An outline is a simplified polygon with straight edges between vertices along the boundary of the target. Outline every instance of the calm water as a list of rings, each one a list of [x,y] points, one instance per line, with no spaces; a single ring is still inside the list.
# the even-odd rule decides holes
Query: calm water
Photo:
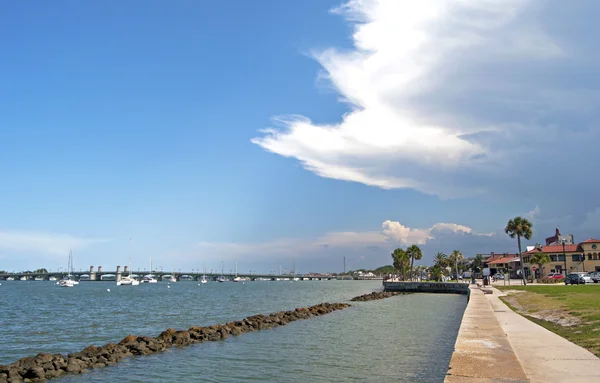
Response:
[[[415,294],[362,303],[356,302],[353,307],[321,317],[298,321],[279,328],[249,333],[219,342],[208,342],[149,356],[126,359],[116,366],[93,371],[84,375],[62,378],[61,382],[103,382],[118,379],[124,382],[202,381],[211,382],[296,382],[300,381],[323,382],[379,382],[383,379],[407,382],[442,382],[447,369],[462,316],[467,300],[465,296],[424,294]],[[91,344],[98,345],[118,341],[128,334],[155,336],[167,328],[185,329],[191,326],[223,323],[259,313],[263,314],[326,302],[346,301],[354,296],[381,289],[381,281],[262,281],[239,283],[210,283],[200,286],[195,282],[177,282],[167,287],[167,282],[133,287],[118,287],[112,282],[82,282],[73,289],[60,288],[52,282],[30,281],[0,281],[0,364],[8,364],[23,356],[34,355],[41,351],[66,353],[77,351]]]

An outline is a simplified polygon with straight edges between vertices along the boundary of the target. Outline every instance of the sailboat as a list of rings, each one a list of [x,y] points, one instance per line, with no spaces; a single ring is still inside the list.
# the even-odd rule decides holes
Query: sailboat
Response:
[[[71,278],[71,273],[73,265],[72,258],[72,253],[70,250],[69,255],[67,270],[67,276],[56,283],[61,287],[73,287],[79,283],[80,282],[78,282]]]
[[[116,285],[119,286],[125,285],[136,286],[140,284],[140,282],[132,277],[131,272],[131,239],[130,237],[129,244],[129,275],[125,276],[122,277],[121,280],[116,282]]]
[[[235,276],[233,280],[231,281],[235,282],[239,282],[243,279],[236,274],[238,274],[237,270],[237,266],[238,264],[236,259],[235,272]]]
[[[225,279],[223,275],[223,261],[222,264],[222,271],[220,277],[217,278],[217,281],[223,283],[221,282],[225,282]]]
[[[201,281],[202,284],[206,284],[207,282],[206,278],[205,271],[206,270],[204,266],[203,275]]]
[[[158,280],[154,278],[155,277],[151,274],[152,272],[152,260],[150,256],[150,274],[146,275],[141,279],[141,283],[157,283],[158,281]]]

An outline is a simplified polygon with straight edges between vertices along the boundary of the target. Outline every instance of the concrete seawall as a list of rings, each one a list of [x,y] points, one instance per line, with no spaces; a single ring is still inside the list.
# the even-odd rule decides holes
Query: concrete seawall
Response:
[[[440,293],[463,294],[469,296],[470,294],[469,284],[465,283],[451,283],[429,282],[383,282],[384,291],[395,292],[420,293]]]

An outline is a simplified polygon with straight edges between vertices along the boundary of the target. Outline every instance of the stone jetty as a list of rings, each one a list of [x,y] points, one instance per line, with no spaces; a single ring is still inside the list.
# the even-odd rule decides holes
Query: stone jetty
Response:
[[[259,314],[225,324],[206,327],[192,327],[187,330],[176,330],[169,328],[156,337],[128,335],[118,343],[109,343],[99,347],[91,345],[79,352],[66,355],[59,354],[41,353],[33,357],[25,357],[6,366],[0,364],[0,383],[17,382],[37,382],[62,376],[66,374],[81,374],[90,369],[112,366],[127,357],[151,354],[164,351],[172,347],[182,347],[203,342],[223,340],[229,336],[237,336],[243,333],[257,331],[285,325],[294,321],[323,315],[350,307],[345,303],[323,303],[309,307],[279,312],[268,315]]]
[[[351,301],[367,301],[378,300],[388,298],[393,296],[406,294],[405,292],[393,291],[384,291],[382,292],[373,292],[369,294],[366,294],[352,298]]]

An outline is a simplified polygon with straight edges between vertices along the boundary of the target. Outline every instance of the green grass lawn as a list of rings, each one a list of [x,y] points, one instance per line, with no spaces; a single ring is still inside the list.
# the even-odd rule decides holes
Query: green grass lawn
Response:
[[[513,310],[551,331],[585,348],[600,357],[600,286],[596,285],[556,286],[495,286],[500,290],[507,292],[508,296],[500,298]]]

